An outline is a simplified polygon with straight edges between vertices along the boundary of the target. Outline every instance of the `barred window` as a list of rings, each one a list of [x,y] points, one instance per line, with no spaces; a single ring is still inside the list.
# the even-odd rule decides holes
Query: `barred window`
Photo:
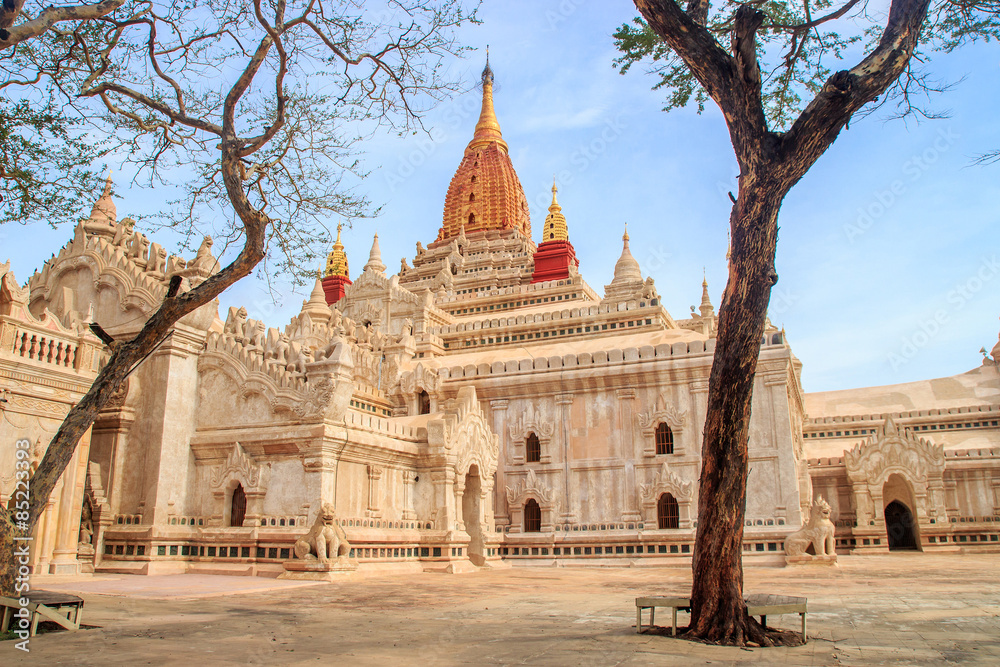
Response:
[[[661,422],[656,428],[655,432],[656,452],[657,455],[670,454],[674,453],[673,433],[667,423]]]
[[[526,462],[540,462],[540,442],[536,434],[530,433],[526,439]]]
[[[661,529],[675,529],[679,528],[679,510],[677,501],[670,493],[664,493],[659,497],[657,505],[658,527]]]
[[[534,499],[529,499],[525,504],[523,512],[524,514],[524,532],[540,532],[541,528],[541,512],[540,507]]]

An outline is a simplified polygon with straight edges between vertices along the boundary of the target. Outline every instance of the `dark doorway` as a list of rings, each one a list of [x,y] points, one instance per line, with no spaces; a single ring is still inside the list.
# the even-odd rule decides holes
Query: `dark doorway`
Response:
[[[247,501],[245,492],[241,484],[238,484],[233,491],[232,496],[230,526],[237,527],[243,526],[246,514],[246,507]]]
[[[418,414],[430,414],[430,398],[427,392],[423,390],[421,390],[418,395]]]
[[[892,501],[885,509],[885,520],[889,546],[889,550],[917,550],[912,513],[908,507],[899,501]]]

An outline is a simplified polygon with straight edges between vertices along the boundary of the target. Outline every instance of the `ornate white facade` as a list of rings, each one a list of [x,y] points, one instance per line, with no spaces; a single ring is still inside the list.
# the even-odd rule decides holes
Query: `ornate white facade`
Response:
[[[34,559],[37,571],[218,572],[279,576],[323,504],[331,504],[351,546],[350,558],[363,568],[460,570],[509,563],[686,557],[691,552],[697,519],[698,479],[716,320],[705,283],[700,313],[677,321],[664,309],[655,286],[630,253],[626,234],[614,278],[601,295],[582,280],[566,232],[536,247],[498,124],[484,95],[483,115],[448,194],[439,237],[388,276],[376,238],[363,272],[350,283],[342,244],[336,250],[338,300],[330,305],[321,279],[298,314],[282,329],[249,318],[241,307],[222,315],[213,303],[187,316],[129,379],[86,436],[43,518]],[[873,551],[906,544],[907,535],[893,535],[910,514],[913,547],[926,549],[997,548],[1000,531],[1000,382],[996,347],[980,368],[961,376],[906,386],[804,395],[799,381],[801,366],[783,333],[769,325],[762,341],[752,405],[745,549],[749,556],[779,557],[784,538],[799,527],[819,494],[829,500],[839,550]],[[186,289],[219,269],[208,239],[192,260],[170,256],[117,215],[107,191],[68,243],[22,287],[0,266],[0,500],[11,495],[15,440],[30,439],[36,461],[66,411],[93,380],[104,353],[84,324],[96,320],[117,339],[132,336],[165,295],[170,276],[181,275]],[[550,219],[566,220],[553,196]],[[546,267],[534,266],[543,245]]]

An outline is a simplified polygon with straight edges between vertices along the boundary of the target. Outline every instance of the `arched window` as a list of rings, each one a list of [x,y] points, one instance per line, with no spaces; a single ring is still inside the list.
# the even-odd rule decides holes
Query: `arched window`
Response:
[[[428,394],[425,390],[421,390],[418,396],[418,414],[430,414],[430,399]]]
[[[475,183],[477,180],[477,179],[476,175],[472,175],[471,179],[471,183]]]
[[[554,239],[554,233],[550,233],[550,239]]]
[[[533,462],[540,462],[540,442],[536,434],[532,432],[526,437],[526,462],[530,463]]]
[[[541,528],[541,509],[537,502],[533,499],[528,499],[524,506],[523,515],[524,513],[524,532],[540,532]]]
[[[232,494],[231,514],[230,521],[230,526],[237,527],[243,526],[246,514],[246,507],[247,501],[245,492],[241,484],[238,483]]]
[[[675,529],[679,528],[679,511],[678,504],[674,497],[668,493],[664,493],[659,498],[657,504],[658,527],[661,529]]]
[[[474,202],[475,200],[475,193],[470,193],[469,198],[469,202]]]
[[[657,425],[655,432],[656,455],[670,454],[674,454],[674,445],[672,432],[668,424],[662,422]]]
[[[475,215],[474,213],[470,213],[468,217],[468,225],[472,226],[475,222]]]

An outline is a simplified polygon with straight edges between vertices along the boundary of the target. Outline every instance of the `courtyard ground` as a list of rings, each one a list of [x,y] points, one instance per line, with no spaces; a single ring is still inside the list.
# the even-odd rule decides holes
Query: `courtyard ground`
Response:
[[[13,642],[0,642],[0,664],[177,665],[333,664],[338,665],[576,665],[665,664],[884,665],[1000,665],[1000,554],[937,555],[900,553],[890,555],[841,557],[839,568],[746,567],[746,591],[809,597],[809,643],[801,647],[744,649],[707,646],[662,636],[635,634],[635,596],[687,591],[691,575],[687,567],[599,568],[520,568],[455,575],[425,573],[353,579],[328,585],[252,578],[191,575],[145,577],[108,575],[68,578],[39,578],[35,587],[77,593],[86,599],[83,622],[100,628],[32,637],[29,655],[16,650]],[[799,616],[768,617],[769,625],[797,630]],[[656,621],[669,623],[669,612],[661,611]]]

